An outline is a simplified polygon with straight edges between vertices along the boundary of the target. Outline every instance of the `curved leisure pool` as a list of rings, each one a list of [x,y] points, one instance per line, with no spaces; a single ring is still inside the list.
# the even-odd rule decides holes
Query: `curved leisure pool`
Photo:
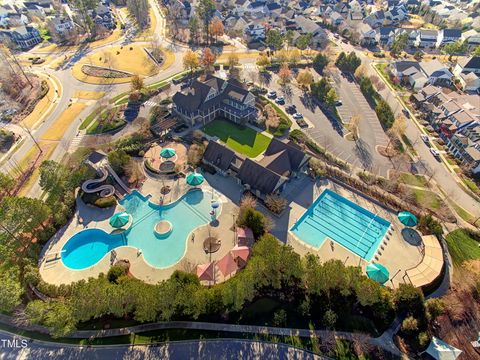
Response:
[[[69,268],[79,270],[87,268],[95,264],[113,249],[123,246],[130,246],[141,250],[146,262],[153,267],[161,268],[172,266],[184,256],[187,238],[191,231],[200,226],[210,223],[211,198],[200,190],[192,190],[173,204],[163,206],[151,203],[148,197],[145,197],[137,191],[134,191],[119,202],[133,218],[132,226],[122,234],[109,234],[100,229],[87,229],[81,231],[70,238],[63,247],[61,256],[64,264]],[[155,226],[161,220],[167,220],[172,224],[172,229],[168,236],[158,236],[155,232]]]

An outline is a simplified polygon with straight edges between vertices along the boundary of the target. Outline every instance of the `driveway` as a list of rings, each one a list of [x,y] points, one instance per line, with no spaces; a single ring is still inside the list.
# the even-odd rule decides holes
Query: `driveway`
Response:
[[[88,347],[37,341],[27,342],[20,337],[0,331],[0,359],[4,360],[23,359],[41,360],[46,359],[66,360],[74,359],[78,360],[87,359],[168,359],[176,360],[195,359],[277,359],[285,360],[290,359],[328,359],[302,350],[296,349],[284,344],[265,343],[256,341],[234,339],[193,341],[183,341],[153,344],[149,346],[145,345],[130,346],[126,345]],[[16,338],[16,343],[10,342]]]

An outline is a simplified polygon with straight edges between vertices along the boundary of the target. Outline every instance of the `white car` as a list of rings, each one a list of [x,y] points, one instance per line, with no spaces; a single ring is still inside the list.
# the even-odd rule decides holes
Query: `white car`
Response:
[[[303,119],[303,115],[300,113],[295,113],[293,116],[293,117],[295,120],[299,120]]]
[[[424,134],[421,134],[420,136],[422,140],[425,144],[429,144],[430,140],[428,136]]]
[[[440,154],[436,149],[432,148],[430,148],[430,151],[434,157],[438,159],[440,158]]]
[[[267,93],[267,97],[270,99],[272,99],[276,98],[277,94],[276,91],[270,91]]]

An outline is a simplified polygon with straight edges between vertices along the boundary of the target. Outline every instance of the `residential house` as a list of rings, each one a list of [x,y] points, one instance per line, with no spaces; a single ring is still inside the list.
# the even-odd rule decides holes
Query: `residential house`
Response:
[[[449,141],[447,147],[448,150],[453,156],[461,161],[463,165],[467,166],[471,170],[474,175],[480,174],[480,141],[477,140],[476,142],[472,141],[469,137],[460,132],[453,135]],[[476,126],[480,128],[480,126],[477,122]]]
[[[235,5],[233,6],[232,11],[234,14],[238,16],[242,16],[246,14],[247,11],[248,13],[248,7],[249,7],[251,3],[250,0],[237,0],[236,2],[235,0]]]
[[[370,25],[373,29],[383,26],[385,22],[385,16],[383,11],[376,11],[365,17],[364,22]]]
[[[377,43],[376,36],[376,32],[371,26],[366,23],[362,23],[357,26],[357,30],[359,34],[360,38],[360,44],[363,46],[371,46],[376,44]]]
[[[297,28],[300,34],[312,34],[312,48],[319,48],[323,47],[325,43],[328,39],[327,35],[324,29],[320,27],[317,23],[310,19],[301,15],[294,18],[297,25]]]
[[[1,31],[2,37],[6,37],[13,41],[16,45],[22,49],[28,49],[34,46],[42,41],[39,31],[35,28],[31,26],[21,26],[11,30]]]
[[[41,19],[44,19],[47,15],[52,13],[53,11],[53,7],[51,3],[47,2],[31,1],[27,1],[29,2],[23,2],[23,6],[22,10],[30,17],[37,17]]]
[[[389,27],[381,27],[377,30],[377,34],[376,39],[380,46],[387,47],[391,46],[395,38],[395,28]]]
[[[345,20],[341,14],[335,11],[331,13],[329,17],[329,21],[332,26],[340,26]]]
[[[115,28],[115,21],[111,11],[109,3],[107,0],[102,0],[104,1],[99,2],[96,8],[92,12],[91,10],[91,15],[95,23],[104,27],[111,30]]]
[[[461,29],[443,29],[438,32],[438,36],[436,46],[439,47],[448,44],[454,43],[460,40],[461,38]]]
[[[471,48],[478,46],[480,46],[480,33],[473,29],[471,29],[467,31],[462,33],[461,40],[467,43],[468,47]]]
[[[441,63],[436,59],[433,60],[420,62],[420,66],[422,71],[428,79],[428,83],[434,85],[446,86],[450,86],[452,83],[453,74],[449,71],[448,67]]]
[[[74,24],[72,20],[70,18],[60,17],[55,17],[51,19],[51,23],[52,25],[58,33],[63,33],[74,28]]]
[[[396,30],[396,37],[406,34],[408,34],[407,45],[407,47],[414,47],[415,45],[418,34],[417,30],[416,29],[406,28],[400,28]]]
[[[265,17],[265,1],[254,1],[256,2],[251,2],[247,7],[247,14],[255,18]]]
[[[182,91],[177,92],[172,98],[174,106],[172,111],[186,122],[189,126],[193,126],[197,124],[205,124],[218,117],[224,117],[236,123],[243,123],[249,121],[256,122],[258,118],[255,106],[255,96],[247,90],[236,80],[224,80],[208,74],[203,81],[196,79],[186,88]]]
[[[266,36],[266,29],[262,21],[256,20],[258,21],[253,21],[248,24],[245,28],[245,34],[247,37],[247,41],[250,42],[255,42],[260,40],[264,40]]]
[[[465,58],[459,61],[456,65],[453,71],[453,73],[457,76],[458,76],[462,73],[466,74],[472,72],[478,75],[480,75],[480,56],[473,56],[469,58]]]
[[[475,72],[471,72],[466,74],[465,73],[461,73],[458,77],[459,80],[463,91],[468,92],[480,92],[480,76],[474,73]],[[479,102],[480,104],[480,99]]]
[[[433,48],[436,46],[438,35],[438,31],[434,30],[426,30],[420,29],[422,30],[418,30],[418,34],[416,44],[417,47],[422,48]]]

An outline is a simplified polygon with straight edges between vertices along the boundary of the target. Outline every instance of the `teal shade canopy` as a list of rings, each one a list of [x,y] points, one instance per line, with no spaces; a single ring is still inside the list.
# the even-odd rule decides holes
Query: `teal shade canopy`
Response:
[[[171,148],[163,148],[160,153],[161,157],[166,159],[171,158],[176,155],[176,150]]]
[[[191,174],[187,175],[186,180],[187,184],[193,186],[197,186],[203,183],[204,181],[204,176],[198,173],[189,173]]]
[[[383,284],[389,280],[390,275],[388,269],[386,269],[383,265],[376,263],[372,264],[369,264],[366,269],[367,276],[371,279],[381,284]]]
[[[128,213],[124,212],[118,212],[120,213],[116,213],[110,218],[109,223],[112,227],[116,228],[120,228],[124,226],[128,223],[130,218]]]
[[[402,224],[409,227],[416,226],[418,222],[416,216],[413,214],[407,211],[403,211],[398,214],[398,218]]]

